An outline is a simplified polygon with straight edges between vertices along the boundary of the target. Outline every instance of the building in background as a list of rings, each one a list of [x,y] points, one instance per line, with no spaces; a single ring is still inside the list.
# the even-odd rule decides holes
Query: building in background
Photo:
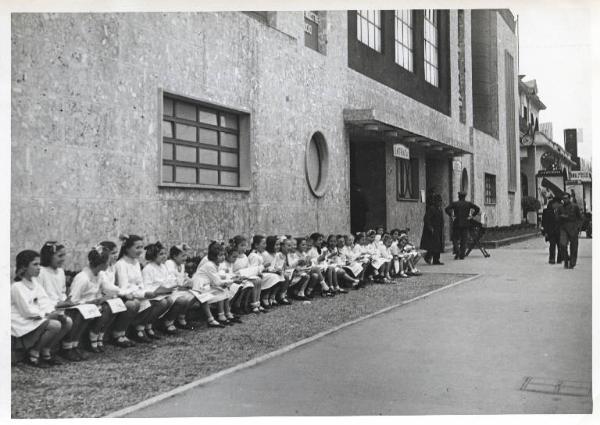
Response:
[[[46,239],[66,242],[71,252],[68,267],[82,267],[87,249],[124,231],[169,244],[183,241],[203,249],[211,239],[226,239],[239,233],[304,235],[311,232],[345,233],[384,224],[388,229],[408,226],[415,235],[420,233],[427,194],[435,190],[448,204],[462,188],[484,211],[489,226],[519,223],[521,190],[517,143],[519,135],[517,42],[513,15],[507,10],[362,10],[354,11],[66,14],[12,14],[12,132],[11,255],[24,248],[38,248]]]

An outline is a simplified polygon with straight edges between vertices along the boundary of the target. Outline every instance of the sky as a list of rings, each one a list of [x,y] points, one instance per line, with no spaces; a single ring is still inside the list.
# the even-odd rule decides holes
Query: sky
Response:
[[[579,156],[591,160],[592,150],[592,97],[591,82],[593,77],[591,53],[591,14],[589,9],[583,8],[530,7],[510,9],[518,16],[519,38],[519,74],[526,74],[525,80],[536,79],[538,88],[538,95],[547,108],[540,113],[540,122],[552,122],[554,141],[564,146],[563,128],[583,128],[583,143],[578,146]]]

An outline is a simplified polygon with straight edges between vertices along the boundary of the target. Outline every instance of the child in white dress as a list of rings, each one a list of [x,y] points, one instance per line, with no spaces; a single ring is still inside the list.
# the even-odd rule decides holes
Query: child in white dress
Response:
[[[266,248],[266,238],[262,235],[255,235],[252,240],[251,252],[248,256],[249,264],[254,267],[257,267],[261,275],[261,281],[260,304],[265,311],[270,308],[269,300],[270,290],[282,280],[283,278],[274,267],[273,260],[274,260],[268,253],[264,255]]]
[[[344,236],[344,246],[342,247],[340,252],[345,256],[347,263],[346,269],[350,276],[358,279],[358,284],[352,288],[358,289],[364,285],[364,275],[368,262],[362,255],[362,250],[360,244],[355,244],[355,239],[353,235],[349,234]]]
[[[238,256],[234,264],[233,269],[234,272],[239,274],[246,279],[250,280],[253,284],[251,293],[244,294],[244,298],[242,300],[242,307],[245,312],[251,312],[258,314],[268,312],[260,304],[261,282],[262,280],[260,267],[252,266],[250,264],[246,251],[248,245],[247,240],[244,236],[236,235],[230,242],[231,246],[238,252]]]
[[[10,290],[11,296],[11,335],[19,339],[27,354],[26,360],[30,365],[43,368],[63,363],[52,355],[51,350],[70,330],[71,322],[62,322],[53,317],[55,312],[55,306],[37,279],[40,271],[40,256],[36,251],[26,250],[18,253],[16,257],[16,267],[15,278]]]
[[[100,271],[98,277],[100,281],[102,296],[112,297],[117,296],[125,303],[126,311],[117,313],[110,327],[110,332],[112,336],[114,345],[122,348],[126,348],[136,345],[126,336],[126,332],[129,326],[137,315],[140,308],[140,302],[131,295],[116,285],[116,270],[115,265],[117,261],[119,250],[116,244],[111,241],[104,241],[99,244],[110,252],[109,261],[106,270]]]
[[[346,255],[347,249],[346,251],[345,236],[343,235],[337,235],[336,242],[337,240],[338,264],[341,268],[338,272],[338,282],[342,282],[344,286],[348,286],[348,285],[354,289],[358,289],[359,281],[360,281],[356,276],[362,272],[362,266],[353,260],[353,252],[351,258]]]
[[[65,274],[62,268],[66,255],[65,247],[57,242],[49,241],[44,244],[40,251],[40,261],[41,267],[38,279],[49,298],[54,304],[56,309],[58,309],[57,313],[54,317],[66,326],[66,322],[71,321],[71,328],[68,334],[64,338],[62,342],[62,349],[61,353],[64,358],[70,361],[79,361],[87,359],[87,355],[82,352],[79,348],[79,340],[88,323],[76,309],[71,309],[73,304],[67,295]]]
[[[345,280],[343,278],[346,274],[343,269],[344,261],[340,256],[337,244],[337,235],[330,234],[327,239],[327,249],[328,253],[326,257],[329,265],[333,267],[332,280],[332,290],[336,293],[347,293],[347,290],[340,287],[339,282]]]
[[[286,245],[287,254],[286,255],[286,271],[290,276],[290,285],[288,293],[293,299],[302,300],[307,300],[306,291],[308,287],[312,287],[319,282],[320,274],[316,272],[313,272],[310,260],[307,255],[307,245],[306,238],[302,237],[294,239],[289,239]]]
[[[253,286],[252,282],[244,278],[237,273],[233,271],[235,262],[237,260],[238,254],[237,250],[231,245],[225,247],[225,260],[218,265],[219,274],[222,279],[231,281],[232,282],[229,288],[229,299],[231,315],[227,317],[230,321],[238,323],[242,323],[236,312],[240,312],[241,308],[242,298],[245,290],[251,290]]]
[[[187,252],[188,248],[185,244],[170,247],[169,258],[165,263],[171,281],[175,284],[177,289],[173,295],[182,300],[185,304],[181,309],[175,322],[175,326],[181,329],[193,330],[194,326],[188,322],[186,317],[187,313],[191,307],[198,302],[194,296],[186,289],[191,289],[191,280],[185,270],[185,263],[188,256]]]
[[[284,276],[284,268],[285,258],[281,255],[280,248],[281,243],[279,236],[269,236],[264,239],[264,249],[261,242],[257,247],[257,251],[262,257],[265,268],[263,274],[263,282],[261,296],[261,304],[265,308],[270,308],[278,304],[279,296],[281,289],[287,290],[287,283]],[[265,281],[270,281],[271,277],[276,282],[268,289],[269,284],[264,284]],[[252,253],[249,257],[250,263],[253,264]]]
[[[122,242],[118,260],[115,265],[116,283],[124,294],[130,295],[141,302],[138,313],[131,323],[131,338],[137,342],[144,343],[148,343],[153,339],[161,339],[154,331],[152,322],[167,311],[170,306],[169,301],[164,298],[159,300],[154,299],[161,295],[160,291],[149,289],[144,284],[139,258],[144,249],[143,240],[140,236],[134,235],[120,235]],[[155,302],[150,302],[153,298]]]
[[[88,326],[89,339],[90,343],[90,351],[97,353],[104,352],[103,337],[106,330],[115,317],[106,301],[112,297],[103,296],[99,277],[99,273],[107,269],[110,256],[110,251],[99,245],[91,250],[88,254],[88,260],[89,264],[79,273],[74,278],[69,289],[71,301],[75,304],[93,304],[98,306],[101,315],[90,322]]]
[[[307,257],[311,262],[313,273],[319,273],[319,282],[321,290],[321,295],[331,297],[335,295],[335,293],[331,288],[333,279],[333,275],[335,271],[335,267],[327,263],[327,247],[322,247],[323,243],[323,235],[319,233],[314,233],[310,235],[309,240],[313,246],[307,251]],[[306,292],[306,296],[311,299],[313,295],[314,286],[309,285]]]

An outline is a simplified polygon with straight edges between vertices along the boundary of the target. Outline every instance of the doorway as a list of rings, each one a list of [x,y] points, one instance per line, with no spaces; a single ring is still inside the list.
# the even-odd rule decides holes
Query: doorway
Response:
[[[380,142],[363,142],[350,140],[350,177],[351,189],[350,198],[351,220],[351,232],[354,233],[374,228],[379,225],[386,226],[386,169],[385,144]]]

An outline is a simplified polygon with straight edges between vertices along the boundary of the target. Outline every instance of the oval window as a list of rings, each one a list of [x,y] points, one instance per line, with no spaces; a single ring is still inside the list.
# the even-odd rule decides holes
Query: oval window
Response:
[[[328,148],[324,137],[320,132],[316,132],[309,141],[306,150],[306,176],[309,187],[312,193],[317,197],[321,197],[325,194],[328,168]]]

